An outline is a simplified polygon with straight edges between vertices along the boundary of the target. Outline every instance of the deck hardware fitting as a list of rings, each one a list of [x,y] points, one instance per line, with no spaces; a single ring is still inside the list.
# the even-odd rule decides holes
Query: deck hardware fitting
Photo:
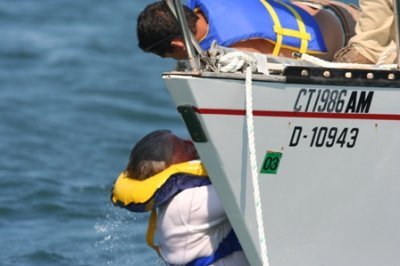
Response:
[[[331,72],[329,71],[325,71],[324,70],[323,75],[325,78],[330,78],[331,76]]]
[[[346,72],[344,76],[346,76],[344,77],[349,79],[352,78],[352,72]]]
[[[305,77],[309,76],[309,71],[305,69],[301,71],[301,76]]]

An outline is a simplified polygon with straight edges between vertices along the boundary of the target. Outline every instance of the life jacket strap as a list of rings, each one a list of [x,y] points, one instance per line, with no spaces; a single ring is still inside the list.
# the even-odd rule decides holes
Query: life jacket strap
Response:
[[[147,245],[154,249],[160,257],[160,250],[158,246],[154,244],[154,236],[156,228],[157,220],[157,213],[156,209],[152,209],[149,220],[148,225],[147,231],[146,238]]]
[[[260,0],[261,2],[267,10],[271,17],[274,23],[274,30],[277,35],[276,40],[275,46],[272,55],[278,56],[282,46],[284,36],[300,38],[300,44],[299,53],[303,53],[307,52],[308,44],[311,39],[311,35],[306,31],[306,27],[303,20],[297,11],[292,7],[286,4],[280,3],[285,6],[295,17],[298,25],[299,30],[288,29],[282,27],[279,17],[272,6],[265,0]]]

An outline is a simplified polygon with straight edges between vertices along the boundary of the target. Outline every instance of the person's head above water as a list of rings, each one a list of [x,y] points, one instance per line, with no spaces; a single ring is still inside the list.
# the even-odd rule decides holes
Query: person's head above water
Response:
[[[170,11],[166,3],[164,1],[158,2],[149,5],[142,11],[137,20],[137,35],[139,43],[138,44],[141,49],[146,52],[151,52],[163,57],[171,57],[177,59],[183,59],[187,58],[187,54],[178,23]],[[199,18],[194,12],[185,6],[183,6],[189,27],[194,34],[196,34],[196,23]]]
[[[133,148],[131,152],[129,162],[126,168],[127,175],[132,178],[138,180],[144,180],[162,171],[171,165],[193,160],[198,159],[198,156],[192,141],[182,139],[176,136],[170,130],[157,130],[147,135],[138,142]]]

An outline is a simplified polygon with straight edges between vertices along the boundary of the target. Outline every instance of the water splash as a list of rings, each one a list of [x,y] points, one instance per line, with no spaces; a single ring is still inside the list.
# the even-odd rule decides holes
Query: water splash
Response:
[[[95,249],[97,249],[97,260],[104,261],[108,265],[112,266],[129,265],[165,265],[162,261],[151,249],[147,247],[145,240],[145,233],[147,229],[147,224],[148,214],[141,214],[128,212],[128,211],[110,206],[104,219],[98,220],[94,226],[95,232],[98,238],[94,245]]]

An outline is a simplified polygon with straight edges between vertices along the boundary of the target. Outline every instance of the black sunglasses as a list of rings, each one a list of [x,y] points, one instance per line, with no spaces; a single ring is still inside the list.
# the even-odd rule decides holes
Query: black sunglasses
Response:
[[[157,47],[159,47],[167,42],[169,42],[176,36],[174,35],[167,35],[167,36],[152,44],[147,47],[146,47],[142,49],[146,52],[151,52],[155,50],[156,50]]]

